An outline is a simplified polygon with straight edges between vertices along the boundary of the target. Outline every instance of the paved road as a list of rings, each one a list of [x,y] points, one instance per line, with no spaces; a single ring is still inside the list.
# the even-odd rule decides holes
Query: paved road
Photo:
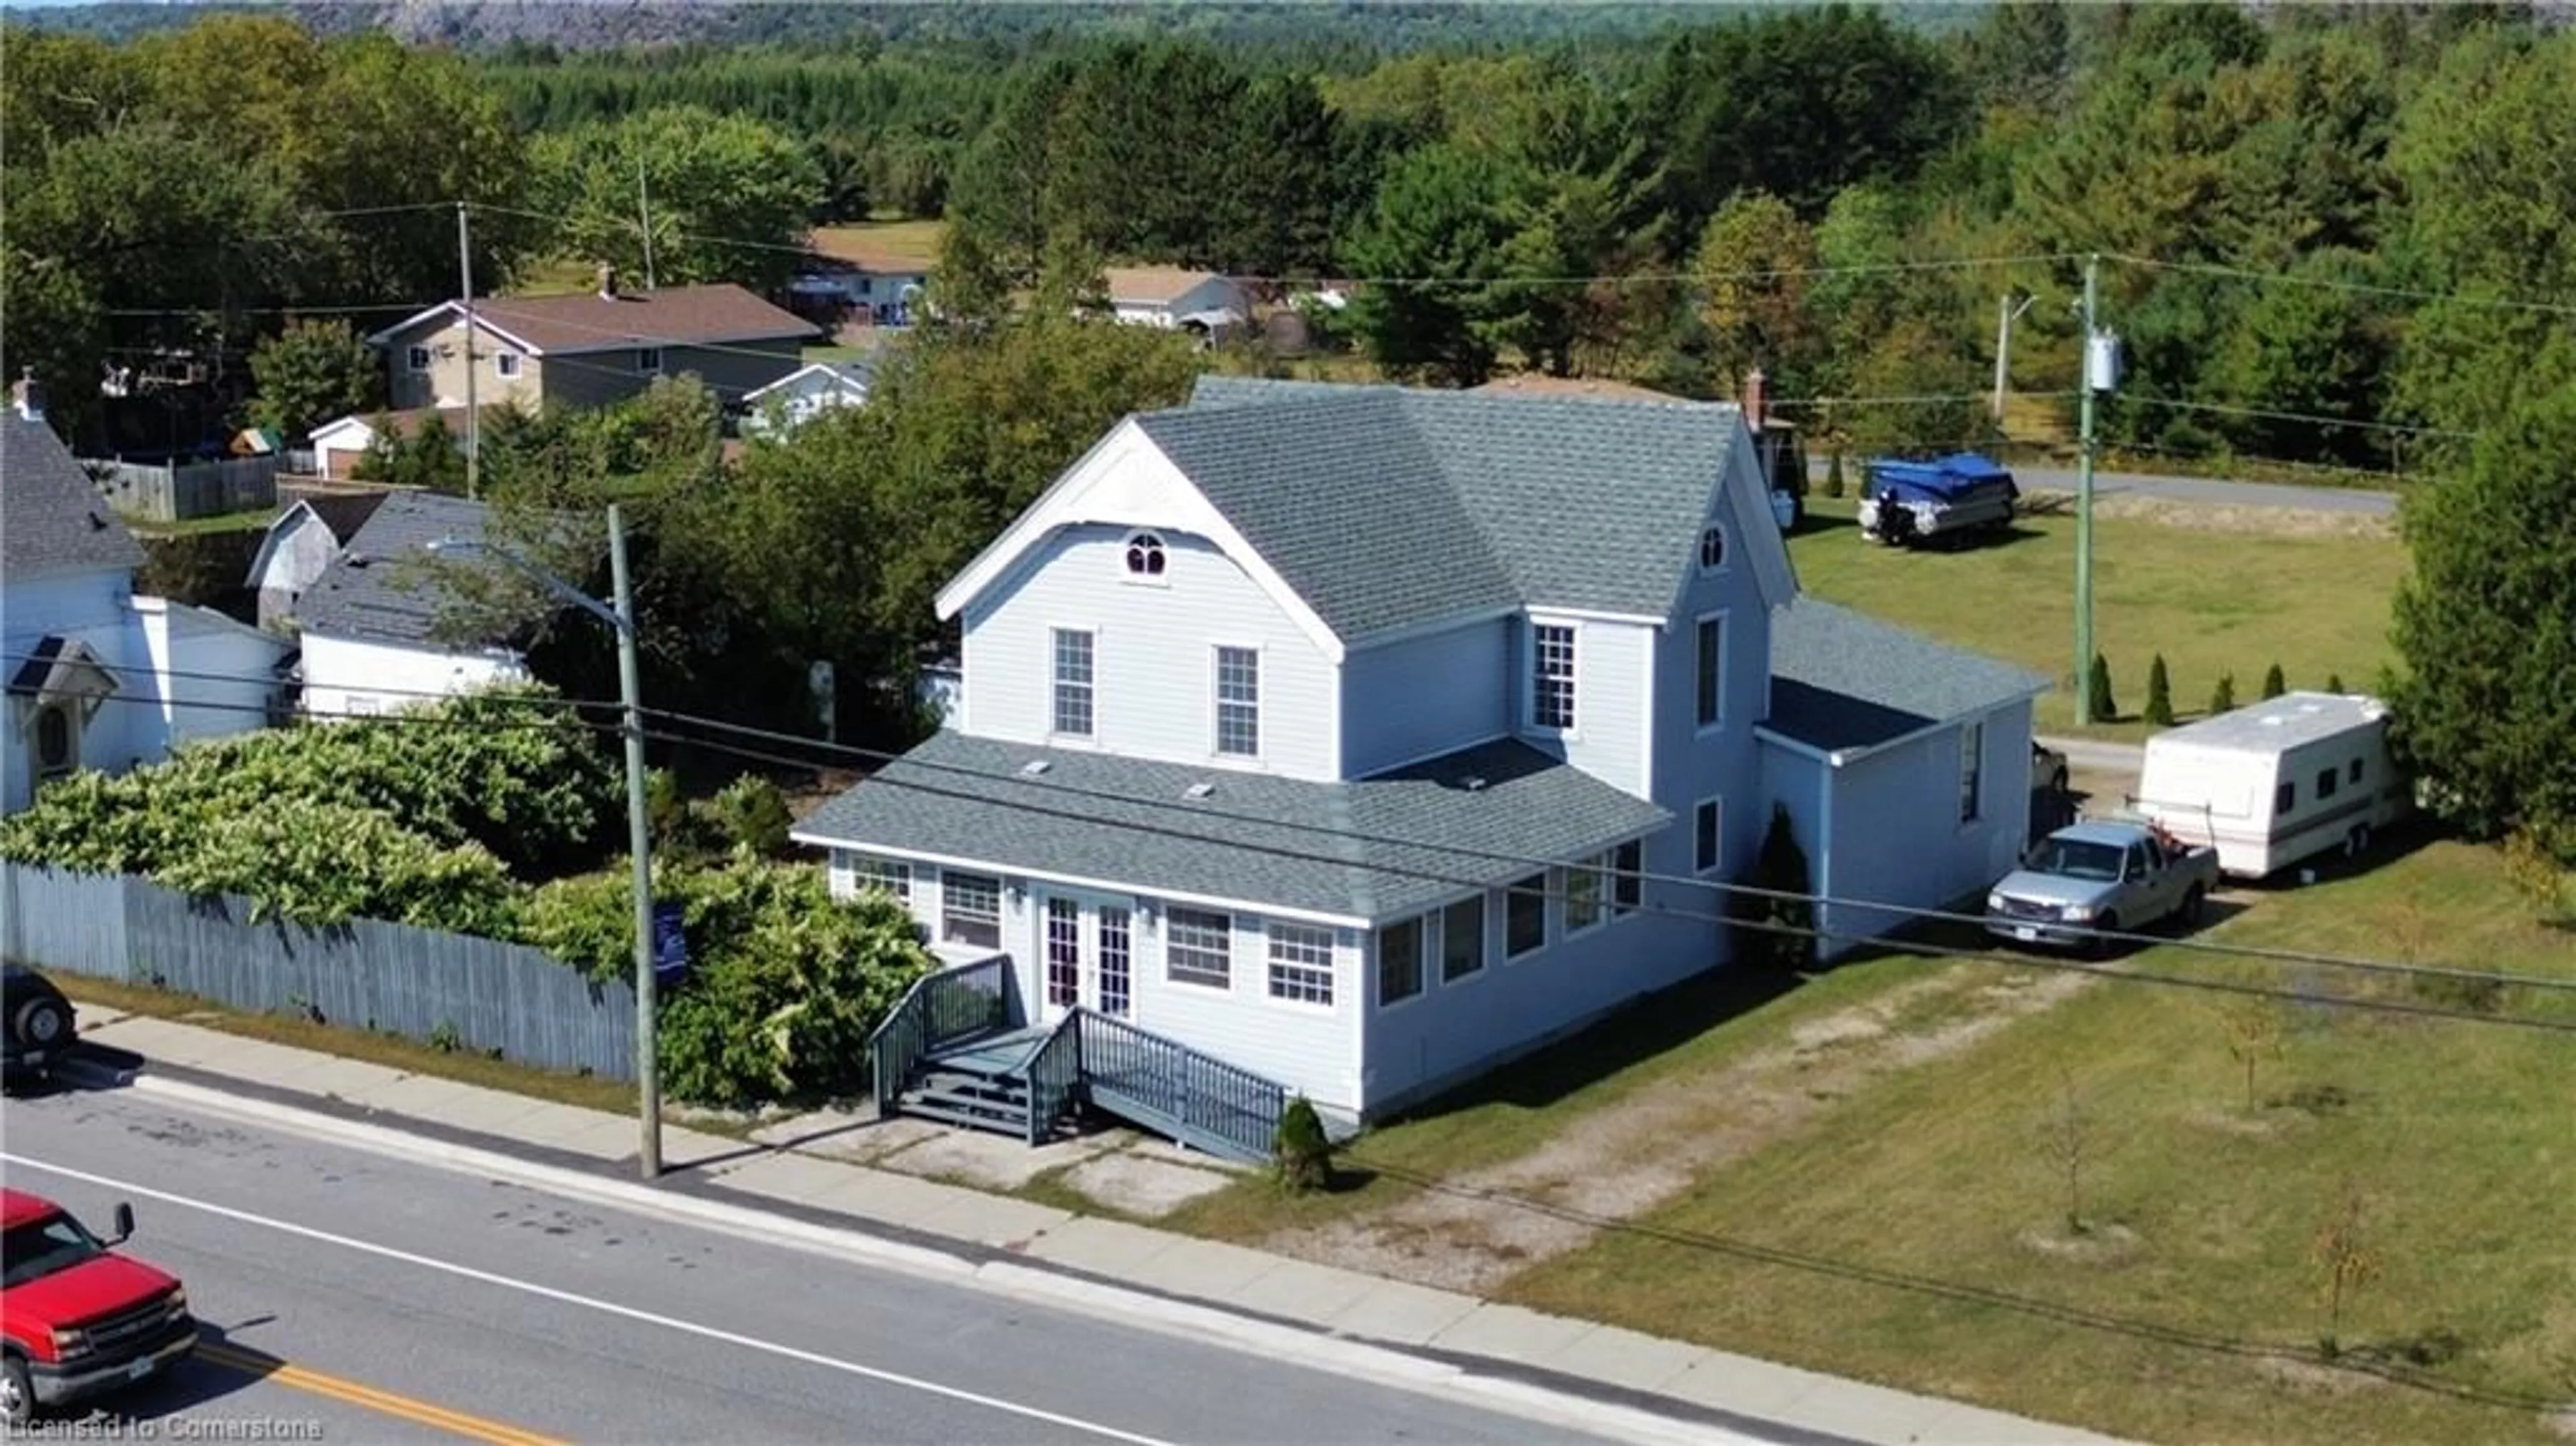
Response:
[[[2200,505],[2262,507],[2383,516],[2395,514],[2397,494],[2358,488],[2327,487],[2096,471],[2095,497],[2139,496]],[[2016,465],[2011,469],[2023,492],[2077,492],[2079,477],[2075,471]],[[1820,480],[1830,463],[1811,463],[1811,469]]]
[[[219,1359],[198,1360],[116,1407],[174,1439],[209,1422],[263,1419],[290,1427],[267,1438],[348,1441],[977,1443],[1096,1442],[1510,1442],[1583,1440],[1517,1417],[764,1242],[591,1206],[115,1094],[69,1092],[9,1102],[1,1161],[12,1186],[44,1193],[102,1224],[119,1198],[133,1201],[140,1225],[132,1249],[183,1276]]]

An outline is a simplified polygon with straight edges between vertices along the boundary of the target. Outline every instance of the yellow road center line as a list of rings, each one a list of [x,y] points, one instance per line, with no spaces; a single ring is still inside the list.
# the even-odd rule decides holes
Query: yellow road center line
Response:
[[[494,1421],[473,1416],[225,1344],[203,1343],[195,1355],[211,1363],[301,1390],[496,1446],[571,1446],[565,1442]]]

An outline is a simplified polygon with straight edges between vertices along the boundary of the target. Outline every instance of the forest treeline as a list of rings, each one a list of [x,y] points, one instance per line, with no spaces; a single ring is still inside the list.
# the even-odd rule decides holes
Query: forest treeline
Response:
[[[470,200],[477,278],[637,249],[636,174],[649,173],[657,258],[667,277],[779,281],[805,228],[882,214],[946,217],[960,265],[1016,286],[1057,260],[1180,262],[1276,283],[1360,279],[1348,327],[1389,373],[1462,384],[1515,367],[1627,377],[1688,394],[1725,395],[1757,364],[1781,398],[1835,399],[1830,428],[1860,446],[1937,445],[1981,435],[2000,310],[2025,297],[2010,356],[2015,387],[2035,395],[2072,388],[2081,257],[2100,252],[2102,313],[2130,362],[2105,433],[2131,449],[2410,469],[2482,427],[2517,389],[2574,384],[2576,39],[2518,6],[2027,5],[1914,15],[1832,6],[1636,15],[1635,23],[1433,44],[1393,21],[1250,43],[1221,28],[1265,7],[1208,7],[1200,34],[1144,8],[1058,29],[867,29],[819,42],[581,50],[525,39],[488,50],[403,46],[384,34],[316,38],[283,21],[214,17],[124,44],[11,28],[7,70],[12,346],[66,373],[100,348],[278,326],[283,310],[388,305],[454,289],[453,211],[320,214]]]

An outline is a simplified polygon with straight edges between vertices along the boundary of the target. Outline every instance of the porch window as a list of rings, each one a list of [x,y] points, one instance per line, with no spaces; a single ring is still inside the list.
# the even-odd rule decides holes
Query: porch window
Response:
[[[1333,933],[1331,929],[1271,922],[1267,929],[1268,992],[1271,998],[1330,1006],[1333,1002]]]
[[[942,917],[941,936],[942,941],[998,950],[1001,937],[1000,884],[997,878],[944,871],[941,876]]]
[[[885,892],[900,902],[909,903],[911,896],[911,868],[909,862],[853,853],[844,855],[855,893],[876,890]]]
[[[1546,873],[1532,874],[1509,887],[1506,903],[1506,958],[1517,958],[1541,948],[1546,941]]]
[[[1541,728],[1571,730],[1575,725],[1575,629],[1571,625],[1539,624],[1532,627],[1531,725]]]
[[[1258,755],[1259,654],[1254,648],[1220,646],[1216,650],[1216,752],[1224,756],[1253,757]]]
[[[1228,914],[1176,906],[1168,911],[1166,926],[1166,967],[1169,980],[1223,989],[1230,987],[1231,919]]]
[[[1565,868],[1564,929],[1569,936],[1591,929],[1602,922],[1604,917],[1604,876],[1610,857],[1605,853],[1582,860]]]
[[[1962,824],[1975,822],[1981,815],[1982,769],[1984,727],[1982,721],[1964,725],[1961,736],[1959,819]]]
[[[1614,852],[1612,871],[1614,916],[1623,916],[1639,909],[1642,904],[1642,840],[1632,840],[1619,846]]]
[[[1450,904],[1442,913],[1442,978],[1444,983],[1454,982],[1481,971],[1485,963],[1485,901],[1481,895]]]
[[[1052,632],[1053,680],[1053,708],[1052,731],[1058,735],[1089,738],[1094,732],[1094,635],[1089,631],[1057,629]]]
[[[1424,979],[1424,918],[1414,918],[1389,926],[1378,933],[1376,944],[1379,1004],[1385,1006],[1412,998],[1422,991]]]

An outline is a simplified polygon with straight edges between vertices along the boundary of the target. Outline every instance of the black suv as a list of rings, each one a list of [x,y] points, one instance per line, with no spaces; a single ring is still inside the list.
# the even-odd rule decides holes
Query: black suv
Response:
[[[0,1040],[5,1040],[5,1053],[0,1053],[0,1075],[11,1085],[24,1078],[42,1077],[70,1050],[76,1036],[75,1008],[52,982],[33,970],[13,962],[0,966]]]

